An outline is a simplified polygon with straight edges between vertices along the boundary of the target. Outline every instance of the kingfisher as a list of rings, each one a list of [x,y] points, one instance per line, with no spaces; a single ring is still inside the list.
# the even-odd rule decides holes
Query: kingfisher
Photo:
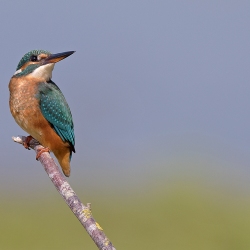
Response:
[[[10,110],[12,115],[19,126],[30,135],[26,139],[23,144],[25,148],[29,149],[29,143],[32,138],[36,139],[44,148],[37,153],[36,158],[37,160],[43,152],[53,152],[59,163],[65,176],[70,177],[70,162],[73,151],[75,154],[75,143],[74,128],[72,116],[69,106],[63,94],[57,85],[51,79],[55,63],[60,61],[74,53],[76,51],[71,51],[53,54],[45,50],[32,50],[23,56],[17,66],[16,70],[9,83],[10,96],[9,101]]]

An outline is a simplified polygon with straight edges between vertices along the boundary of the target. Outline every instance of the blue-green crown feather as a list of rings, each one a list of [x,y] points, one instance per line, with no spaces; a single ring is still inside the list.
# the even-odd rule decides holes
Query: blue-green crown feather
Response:
[[[40,108],[43,115],[52,125],[54,130],[60,136],[62,140],[70,143],[72,152],[75,152],[74,146],[75,144],[74,128],[72,116],[71,112],[66,100],[58,86],[54,82],[50,81],[51,82],[43,83],[39,84],[37,97],[40,101]]]
[[[17,68],[15,69],[18,70],[23,66],[23,65],[29,61],[30,61],[30,57],[33,55],[46,54],[50,55],[51,53],[49,51],[43,50],[33,50],[27,53],[23,56],[18,64]]]

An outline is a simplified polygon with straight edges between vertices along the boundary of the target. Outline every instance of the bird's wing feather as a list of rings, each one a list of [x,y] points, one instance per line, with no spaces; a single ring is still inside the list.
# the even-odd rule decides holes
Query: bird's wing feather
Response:
[[[63,141],[69,142],[72,147],[72,151],[75,152],[74,146],[75,144],[74,128],[72,116],[71,112],[66,100],[58,86],[54,82],[50,81],[48,82],[39,84],[38,91],[39,89],[40,108],[43,115],[46,119],[48,121],[52,124],[54,131],[60,136]]]

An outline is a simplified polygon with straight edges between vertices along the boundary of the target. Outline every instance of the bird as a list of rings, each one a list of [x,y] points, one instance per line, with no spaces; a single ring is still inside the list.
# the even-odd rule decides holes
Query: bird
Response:
[[[16,122],[21,128],[29,134],[23,144],[25,148],[29,148],[29,143],[32,138],[36,139],[44,148],[37,153],[36,158],[38,160],[42,153],[52,151],[59,163],[65,176],[69,177],[71,168],[70,163],[73,151],[75,154],[75,140],[73,118],[68,104],[63,94],[58,86],[51,80],[52,76],[52,72],[56,63],[73,54],[76,51],[70,51],[53,54],[46,50],[31,50],[22,57],[17,66],[16,70],[9,83],[9,90],[10,94],[9,101],[10,111]]]

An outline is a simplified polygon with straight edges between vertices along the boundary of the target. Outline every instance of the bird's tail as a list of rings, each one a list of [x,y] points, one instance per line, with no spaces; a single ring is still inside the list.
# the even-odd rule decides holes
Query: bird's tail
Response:
[[[67,151],[62,152],[62,150],[55,152],[54,153],[60,165],[65,176],[69,177],[70,175],[70,169],[71,171],[70,162],[70,155],[71,153],[68,147],[67,150]]]

